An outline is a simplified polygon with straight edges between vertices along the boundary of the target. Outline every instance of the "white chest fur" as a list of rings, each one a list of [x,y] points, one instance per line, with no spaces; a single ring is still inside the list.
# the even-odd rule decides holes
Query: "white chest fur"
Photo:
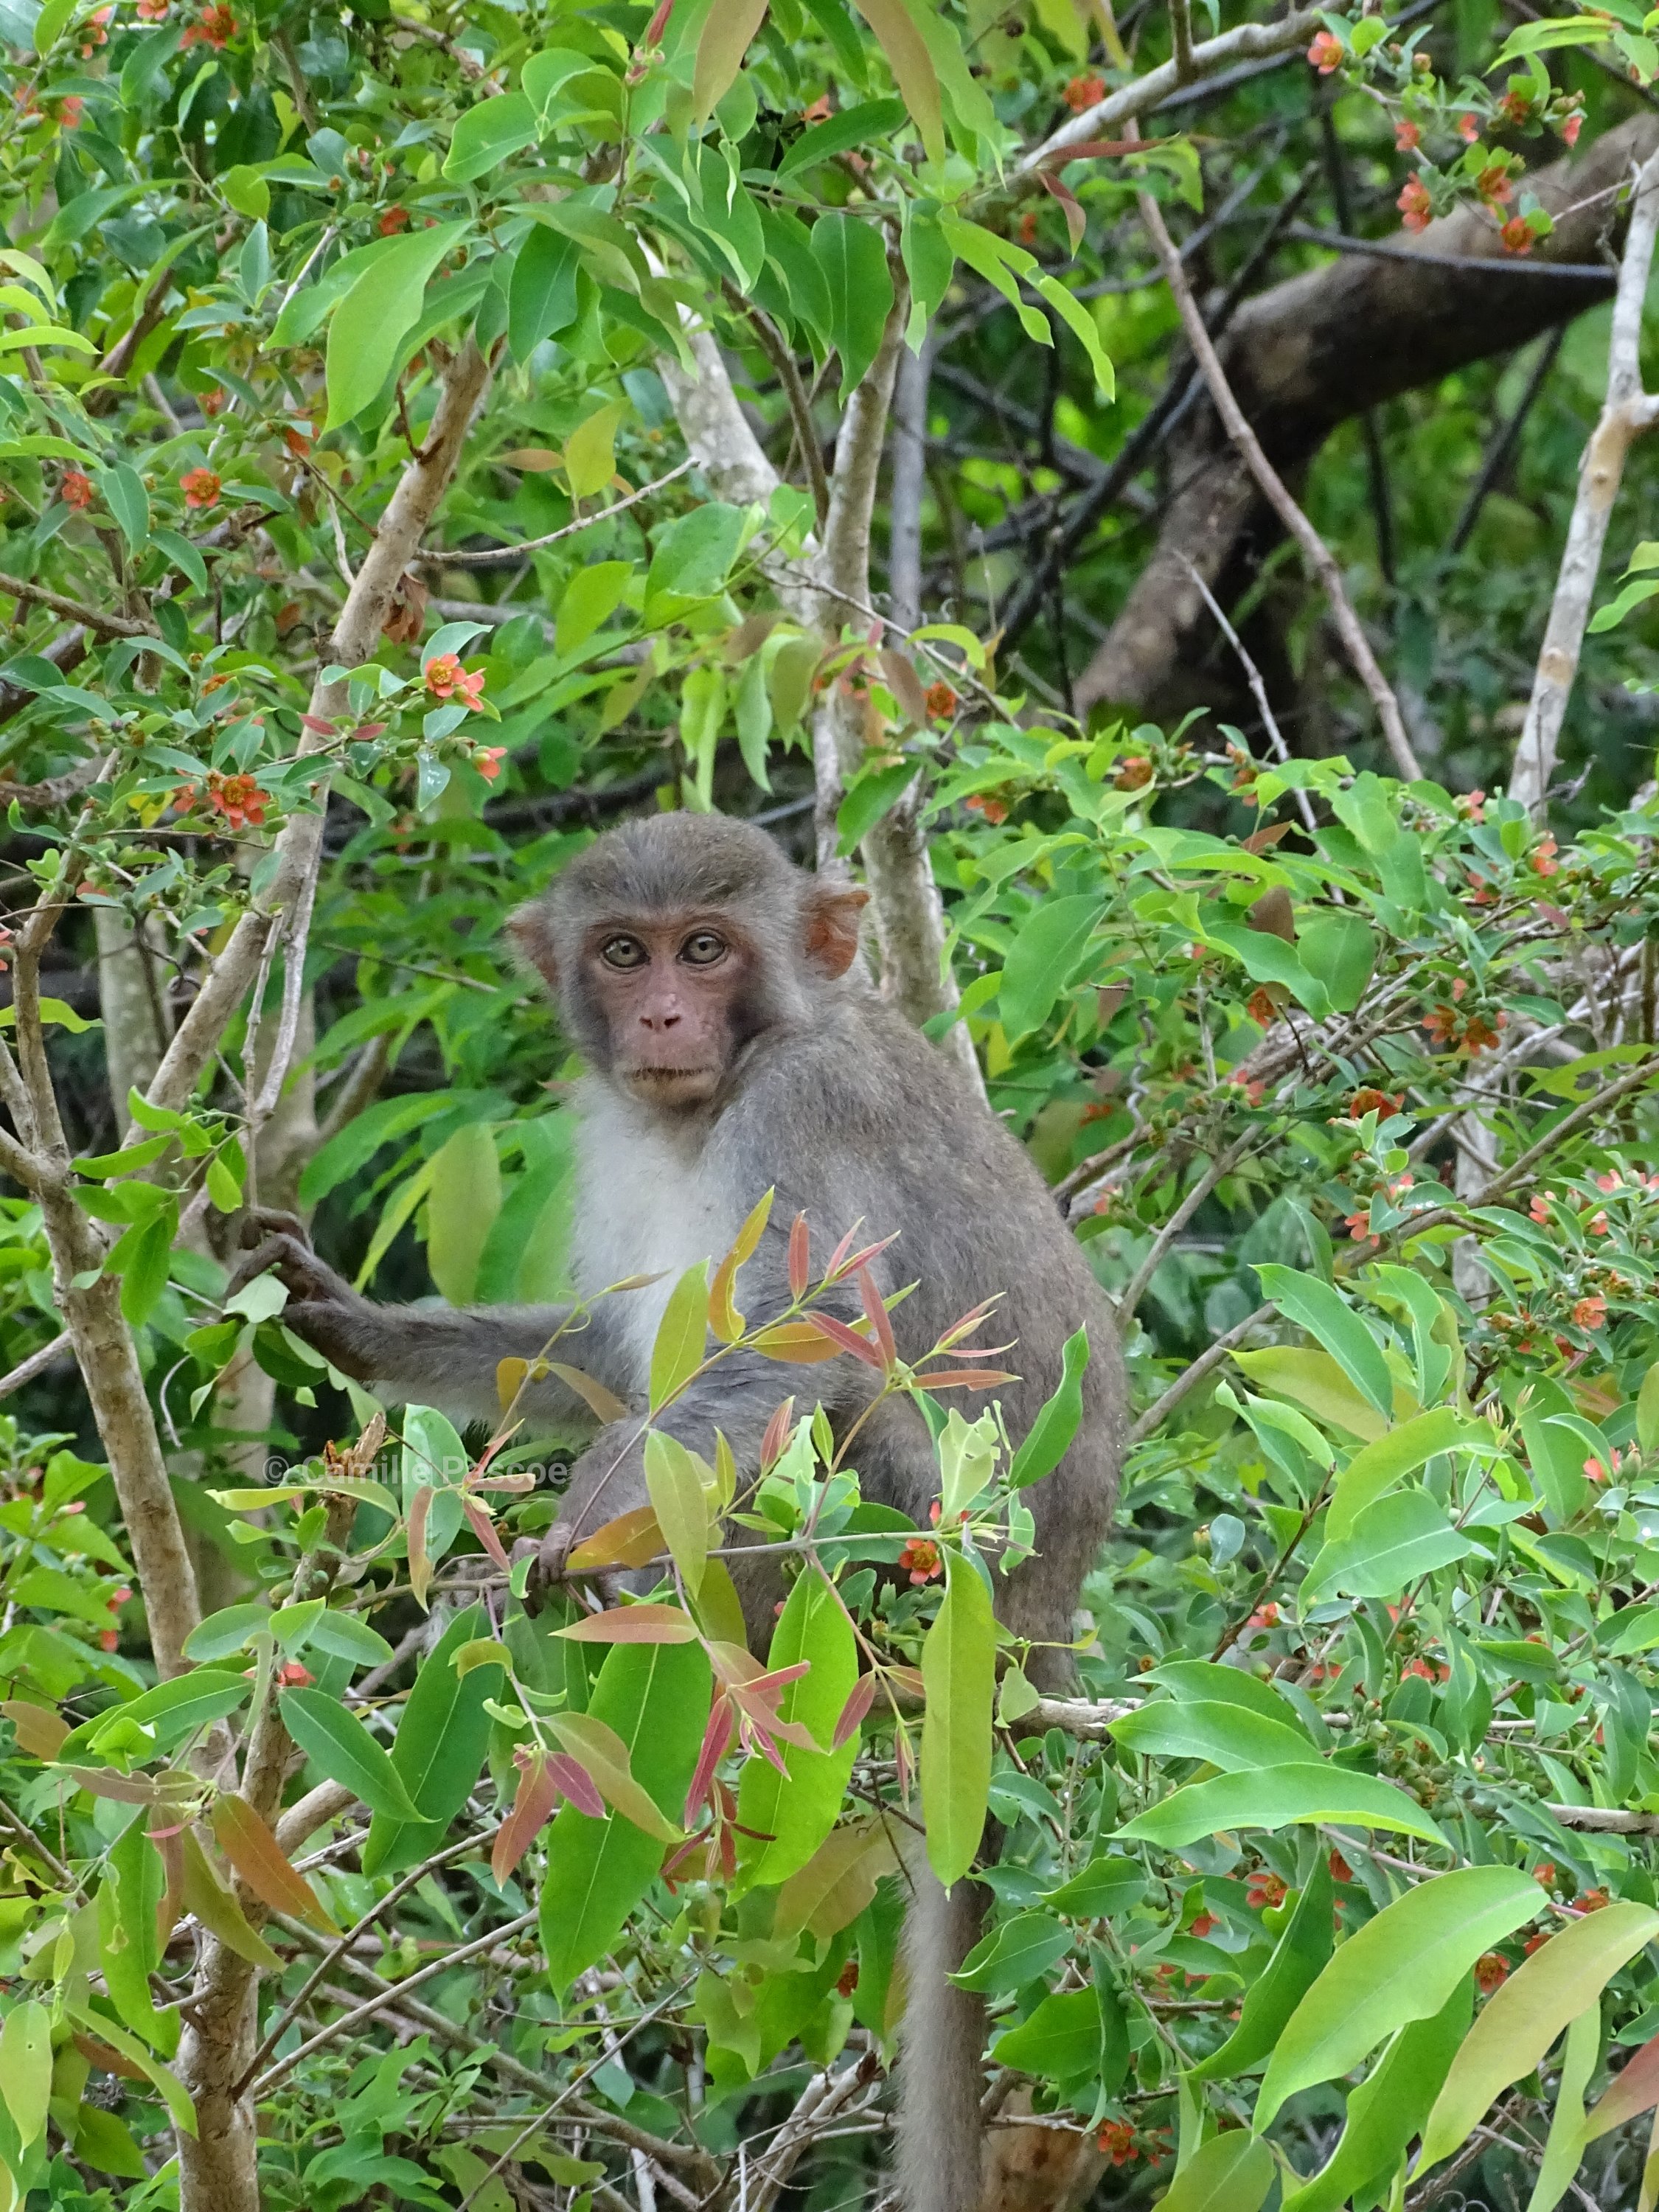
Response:
[[[642,1383],[665,1302],[681,1273],[702,1260],[716,1261],[729,1246],[741,1221],[730,1200],[705,1172],[702,1132],[678,1133],[607,1093],[603,1113],[583,1115],[578,1139],[574,1273],[580,1293],[591,1297],[609,1285],[639,1274],[661,1277],[647,1288],[617,1294],[616,1303]]]

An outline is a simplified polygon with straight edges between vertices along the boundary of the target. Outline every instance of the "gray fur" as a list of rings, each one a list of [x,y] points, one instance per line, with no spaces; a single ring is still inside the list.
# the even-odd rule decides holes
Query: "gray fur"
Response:
[[[751,1206],[769,1186],[776,1193],[768,1231],[739,1278],[739,1303],[751,1325],[786,1306],[788,1224],[803,1210],[813,1230],[814,1280],[842,1233],[861,1222],[860,1243],[898,1232],[872,1270],[883,1291],[917,1285],[892,1316],[901,1354],[916,1359],[970,1307],[997,1292],[1003,1302],[979,1340],[1017,1340],[1006,1362],[1021,1377],[995,1391],[1017,1440],[1059,1381],[1064,1339],[1086,1322],[1092,1352],[1083,1382],[1085,1419],[1064,1461],[1028,1495],[1036,1523],[1036,1554],[998,1584],[1000,1615],[1018,1634],[1066,1643],[1083,1579],[1105,1537],[1115,1499],[1126,1391],[1109,1308],[1031,1161],[949,1062],[876,994],[860,961],[832,975],[809,952],[816,919],[848,925],[847,895],[796,870],[757,829],[718,818],[674,814],[629,824],[599,837],[514,925],[520,946],[553,980],[566,1025],[596,1070],[582,1086],[578,1288],[587,1295],[629,1273],[719,1257]],[[643,915],[702,916],[726,915],[762,955],[751,1028],[714,1099],[689,1111],[655,1111],[608,1079],[604,1012],[583,981],[583,933]],[[380,1309],[356,1296],[287,1231],[253,1256],[279,1267],[292,1292],[286,1320],[341,1367],[384,1392],[493,1419],[496,1363],[538,1354],[563,1318],[557,1309]],[[912,1975],[903,2075],[901,2175],[906,2212],[969,2212],[978,2193],[978,2009],[942,1980],[975,1938],[980,1905],[971,1884],[945,1898],[928,1875],[919,1881],[907,1945]],[[725,1359],[671,1410],[661,1425],[708,1458],[722,1430],[743,1472],[754,1470],[767,1420],[793,1390],[844,1429],[869,1402],[872,1371],[849,1357],[803,1369],[744,1352]],[[637,1412],[666,1283],[602,1300],[553,1355],[592,1374]],[[574,1468],[560,1521],[543,1550],[542,1573],[556,1577],[572,1540],[646,1498],[637,1419],[604,1429]],[[938,1473],[921,1416],[897,1401],[866,1425],[853,1451],[865,1495],[896,1504],[925,1527]],[[779,1589],[775,1560],[733,1565],[752,1639],[763,1648]],[[579,1407],[562,1385],[540,1385],[531,1418],[564,1421]],[[1032,1672],[1053,1687],[1070,1678],[1066,1654],[1037,1653]],[[971,1419],[986,1396],[958,1390],[950,1397]],[[850,1289],[831,1308],[851,1320],[860,1310]]]

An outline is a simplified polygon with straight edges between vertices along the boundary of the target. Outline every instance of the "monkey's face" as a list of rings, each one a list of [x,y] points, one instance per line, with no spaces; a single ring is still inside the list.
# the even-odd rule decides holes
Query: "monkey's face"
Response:
[[[655,917],[605,922],[589,931],[583,945],[582,981],[606,1045],[606,1073],[645,1102],[665,1111],[688,1111],[712,1098],[754,1024],[750,1007],[755,967],[752,948],[725,916],[714,913],[668,919]]]

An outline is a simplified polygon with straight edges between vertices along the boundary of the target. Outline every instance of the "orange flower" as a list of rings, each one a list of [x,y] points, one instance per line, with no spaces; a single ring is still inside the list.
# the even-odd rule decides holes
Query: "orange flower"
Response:
[[[934,719],[943,720],[952,714],[959,703],[958,696],[949,684],[939,679],[928,686],[924,694],[924,702],[927,714]]]
[[[1460,117],[1456,126],[1460,137],[1468,143],[1474,143],[1479,137],[1479,125],[1475,116],[1471,112],[1465,112]]]
[[[506,756],[507,749],[504,747],[486,747],[480,749],[474,757],[473,764],[477,773],[488,782],[493,783],[500,776],[501,762]]]
[[[1257,1910],[1275,1906],[1282,1903],[1287,1893],[1285,1881],[1275,1873],[1262,1869],[1251,1875],[1247,1884],[1247,1902],[1251,1909]]]
[[[1599,1330],[1607,1320],[1607,1303],[1605,1297],[1598,1294],[1591,1294],[1579,1299],[1572,1308],[1572,1319],[1576,1327],[1587,1331]]]
[[[1277,1009],[1266,987],[1258,987],[1247,1001],[1246,1011],[1250,1018],[1264,1028],[1270,1024],[1276,1019]]]
[[[446,701],[459,697],[471,709],[478,707],[485,684],[485,673],[483,670],[468,673],[462,669],[458,656],[452,653],[434,656],[425,666],[426,688],[433,696]]]
[[[1583,127],[1583,117],[1582,112],[1575,112],[1567,117],[1561,127],[1561,137],[1570,149],[1576,145]]]
[[[1608,1893],[1604,1888],[1594,1887],[1581,1892],[1576,1900],[1578,1910],[1586,1913],[1596,1911],[1607,1907],[1611,1900]]]
[[[1534,872],[1543,876],[1551,876],[1559,872],[1558,845],[1553,835],[1545,834],[1529,856],[1529,862]]]
[[[1137,2155],[1133,2123],[1126,2119],[1107,2121],[1099,2129],[1097,2137],[1097,2148],[1116,2166],[1124,2166]]]
[[[1421,132],[1418,123],[1401,118],[1395,123],[1395,142],[1397,151],[1415,152],[1421,144]]]
[[[1523,216],[1516,216],[1504,223],[1499,232],[1500,240],[1506,252],[1519,256],[1525,256],[1530,252],[1535,241],[1535,233]],[[1547,870],[1540,867],[1540,872],[1554,872],[1553,866]]]
[[[69,95],[61,99],[57,104],[57,118],[64,129],[75,129],[81,124],[84,102],[80,96]]]
[[[380,217],[377,223],[378,234],[382,236],[393,235],[406,229],[410,222],[410,213],[407,208],[399,206],[388,209]]]
[[[1066,86],[1063,95],[1066,103],[1074,112],[1081,113],[1099,103],[1105,96],[1106,88],[1103,81],[1097,74],[1075,76]]]
[[[137,0],[137,15],[140,21],[157,24],[166,20],[168,13],[168,0]]]
[[[1477,1984],[1483,1994],[1490,1996],[1508,1977],[1511,1970],[1509,1961],[1499,1952],[1491,1951],[1485,1954],[1477,1960],[1474,1970]]]
[[[82,59],[89,58],[96,47],[106,43],[107,27],[113,13],[112,5],[97,9],[82,27],[80,54]]]
[[[277,1681],[285,1686],[301,1686],[312,1685],[315,1678],[299,1661],[288,1661],[277,1671]]]
[[[72,469],[65,471],[60,487],[60,493],[66,504],[78,511],[85,510],[93,502],[94,488],[88,477],[81,471]]]
[[[216,387],[201,396],[198,403],[204,416],[210,419],[216,417],[222,411],[228,402],[228,395],[223,387]]]
[[[1125,791],[1142,788],[1152,780],[1154,771],[1152,761],[1145,756],[1129,756],[1120,763],[1113,779],[1115,787]]]
[[[1409,231],[1419,232],[1425,228],[1433,216],[1432,199],[1428,189],[1420,178],[1413,178],[1407,182],[1398,196],[1395,204],[1401,216],[1403,225]]]
[[[1246,1624],[1249,1628],[1270,1629],[1279,1625],[1279,1609],[1276,1602],[1269,1601],[1260,1606],[1250,1614]]]
[[[1557,1194],[1551,1189],[1534,1194],[1529,1202],[1528,1211],[1531,1219],[1540,1225],[1547,1224],[1550,1217],[1550,1207]]]
[[[1201,1940],[1208,1936],[1219,1923],[1217,1917],[1206,1910],[1201,1910],[1190,1923],[1188,1932],[1194,1936]]]
[[[939,1546],[931,1539],[918,1537],[908,1540],[902,1549],[897,1563],[900,1569],[908,1573],[912,1584],[919,1586],[938,1577],[942,1572],[942,1559]]]
[[[1399,1112],[1404,1104],[1405,1094],[1389,1095],[1373,1086],[1363,1086],[1353,1094],[1347,1109],[1348,1118],[1356,1121],[1372,1111],[1388,1115]]]
[[[1322,29],[1315,36],[1306,53],[1306,59],[1322,75],[1328,76],[1340,66],[1345,58],[1345,50],[1340,39],[1328,30]]]
[[[188,471],[179,479],[179,486],[185,495],[186,507],[192,510],[210,509],[217,504],[221,495],[222,482],[219,475],[204,466],[199,466]]]
[[[1352,1880],[1352,1869],[1339,1850],[1332,1849],[1328,1857],[1328,1866],[1333,1881],[1344,1882]]]
[[[222,51],[236,33],[238,27],[229,5],[210,4],[204,8],[199,21],[186,29],[182,43],[186,47],[198,44],[204,44]]]
[[[994,826],[1006,821],[1009,811],[1008,804],[991,793],[970,794],[963,802],[966,810],[981,813],[987,822]]]
[[[850,1997],[857,1989],[860,1978],[860,1967],[857,1960],[849,1960],[843,1967],[836,1984],[837,1993],[843,1997]]]
[[[1501,162],[1493,162],[1480,173],[1476,181],[1476,190],[1479,196],[1490,205],[1505,204],[1513,195],[1513,186],[1505,165]]]

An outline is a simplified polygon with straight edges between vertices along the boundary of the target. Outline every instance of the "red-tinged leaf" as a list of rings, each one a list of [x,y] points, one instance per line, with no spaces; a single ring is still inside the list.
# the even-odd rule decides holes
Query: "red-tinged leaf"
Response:
[[[826,1268],[823,1279],[826,1283],[836,1279],[840,1273],[844,1271],[842,1264],[852,1249],[854,1238],[861,1224],[856,1223],[846,1233],[835,1248]]]
[[[159,1949],[165,1953],[183,1910],[185,1865],[181,1829],[177,1826],[147,1831],[161,1859],[165,1875],[165,1889],[157,1906],[157,1938]]]
[[[258,1810],[240,1796],[227,1793],[216,1799],[210,1817],[215,1838],[233,1868],[262,1902],[276,1911],[305,1920],[325,1932],[337,1935],[339,1930],[304,1876],[294,1867]]]
[[[427,1610],[427,1595],[434,1570],[427,1550],[426,1530],[435,1490],[431,1485],[422,1485],[416,1491],[407,1514],[407,1555],[411,1592],[422,1608]]]
[[[757,1693],[752,1686],[732,1687],[727,1694],[753,1732],[763,1740],[776,1740],[788,1742],[815,1753],[821,1749],[817,1741],[803,1723],[781,1721],[775,1710],[775,1700]]]
[[[872,1672],[860,1677],[846,1701],[832,1736],[831,1749],[842,1749],[859,1730],[873,1702],[878,1686],[878,1677]]]
[[[74,2032],[73,2041],[78,2051],[94,2068],[136,2082],[146,2082],[149,2077],[136,2063],[100,2039],[77,2030]]]
[[[574,1759],[564,1753],[554,1753],[548,1755],[549,1768],[562,1795],[580,1811],[592,1818],[601,1819],[605,1816],[605,1802],[586,1771]]]
[[[485,1551],[504,1573],[510,1571],[511,1562],[501,1543],[490,1516],[479,1500],[464,1494],[462,1501],[464,1514]]]
[[[771,1416],[763,1437],[760,1453],[760,1470],[763,1474],[768,1474],[782,1453],[788,1438],[792,1425],[795,1401],[793,1395],[782,1401]]]
[[[842,1258],[838,1269],[832,1267],[831,1273],[844,1278],[866,1267],[872,1260],[889,1249],[898,1240],[896,1233],[862,1248]]]
[[[879,1351],[850,1326],[827,1314],[813,1312],[806,1317],[810,1324],[840,1349],[850,1352],[866,1364],[879,1370],[884,1364]]]
[[[809,1659],[758,1674],[746,1686],[751,1689],[781,1689],[791,1682],[803,1678],[811,1671],[811,1662]]]
[[[1045,167],[1062,167],[1072,161],[1115,157],[1143,151],[1148,148],[1165,143],[1163,139],[1139,138],[1135,140],[1092,140],[1064,146],[1045,158]]]
[[[661,1603],[646,1602],[588,1616],[554,1632],[568,1639],[610,1644],[683,1644],[698,1640],[698,1631],[690,1616],[678,1607]]]
[[[873,1336],[881,1352],[884,1366],[890,1372],[897,1363],[896,1346],[888,1310],[866,1267],[857,1270],[857,1282],[865,1314]]]
[[[659,1556],[665,1547],[653,1510],[647,1506],[633,1510],[606,1522],[570,1551],[567,1562],[568,1569],[580,1573],[614,1566],[639,1568]]]
[[[1058,174],[1046,167],[1037,171],[1042,184],[1060,205],[1066,219],[1071,252],[1074,257],[1083,240],[1086,228],[1086,218],[1083,209],[1076,196]]]
[[[744,1318],[733,1302],[733,1287],[737,1272],[754,1253],[769,1219],[775,1192],[769,1188],[747,1216],[731,1247],[718,1266],[708,1292],[708,1328],[723,1343],[734,1343],[743,1335]]]
[[[697,47],[694,70],[693,96],[695,120],[705,122],[737,78],[744,54],[765,17],[768,0],[721,0],[706,16]]]
[[[163,1802],[153,1784],[141,1776],[126,1777],[112,1769],[100,1769],[70,1765],[63,1770],[80,1786],[94,1795],[125,1803],[155,1807]]]
[[[384,734],[390,725],[385,722],[359,724],[350,733],[351,742],[368,742]]]
[[[708,1639],[705,1644],[705,1650],[716,1679],[724,1685],[751,1683],[762,1676],[764,1666],[742,1644],[718,1639]]]
[[[0,1712],[13,1722],[20,1747],[31,1756],[44,1760],[53,1760],[70,1728],[56,1710],[15,1698],[0,1703]]]
[[[981,1390],[1012,1382],[1020,1378],[1011,1373],[993,1370],[954,1369],[944,1371],[927,1373],[917,1378],[927,1390],[963,1387]]]
[[[521,1771],[512,1811],[495,1835],[491,1851],[491,1872],[499,1885],[506,1881],[560,1801],[561,1790],[545,1753],[532,1753]]]
[[[689,1827],[712,1791],[718,1766],[729,1747],[735,1723],[734,1711],[729,1699],[722,1695],[714,1698],[689,1790],[683,1816],[683,1824]]]
[[[301,714],[301,719],[303,727],[313,733],[326,737],[334,735],[334,726],[332,721],[307,714]]]
[[[941,1350],[956,1348],[994,1309],[1000,1301],[999,1297],[994,1297],[981,1303],[962,1316],[942,1334],[939,1340],[937,1348]]]
[[[943,162],[945,154],[939,84],[930,52],[902,0],[854,0],[857,6],[881,46],[898,90],[921,135],[930,161]]]
[[[839,1347],[830,1341],[805,1320],[779,1324],[761,1332],[753,1340],[753,1346],[769,1358],[784,1364],[814,1364],[837,1356]]]
[[[788,1277],[792,1295],[797,1302],[805,1296],[810,1282],[810,1234],[805,1213],[799,1212],[792,1224],[788,1246]]]
[[[1635,2118],[1659,2102],[1659,2035],[1636,2051],[1588,2115],[1584,2125],[1585,2141],[1593,2140]]]

